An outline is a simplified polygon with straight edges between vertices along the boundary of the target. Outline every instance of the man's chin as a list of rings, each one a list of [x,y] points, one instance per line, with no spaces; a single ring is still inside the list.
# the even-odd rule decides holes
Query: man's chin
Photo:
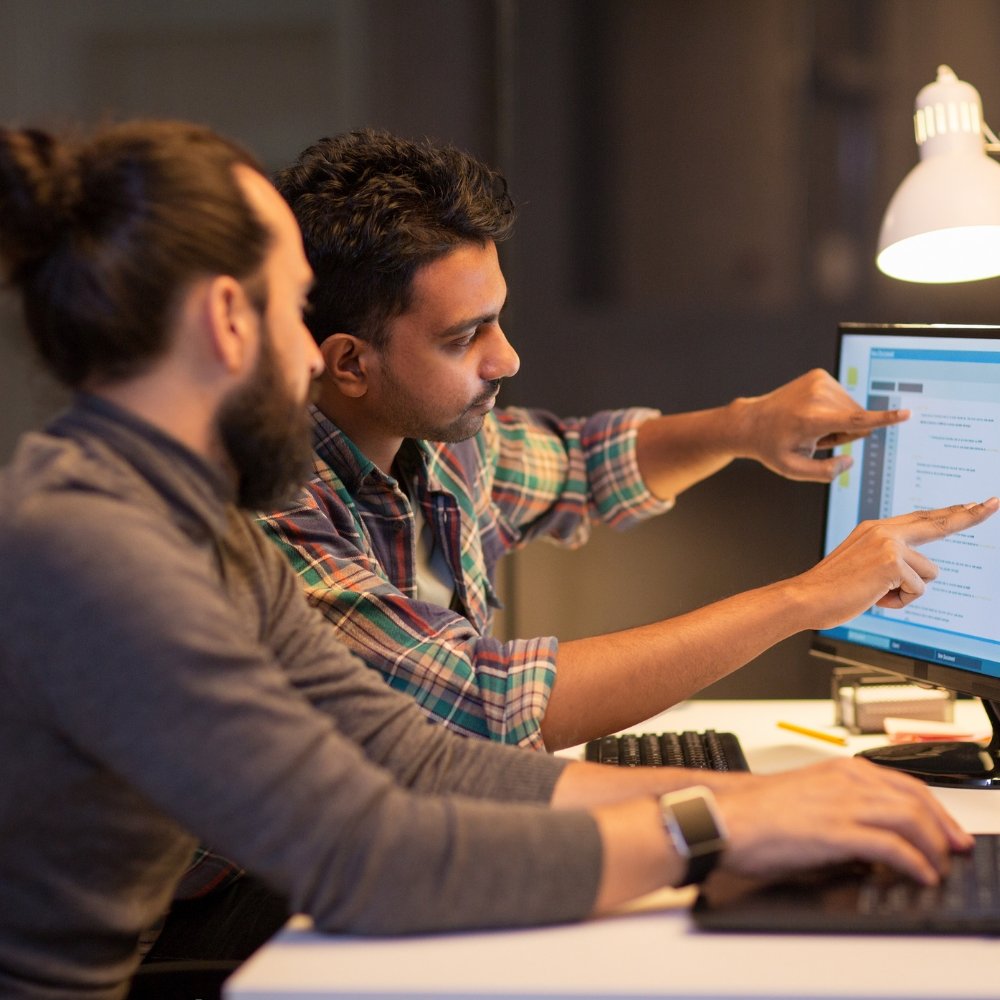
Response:
[[[453,442],[459,442],[471,439],[477,435],[481,430],[485,422],[486,417],[486,413],[471,413],[463,417],[461,421],[457,422],[454,426],[452,435],[445,440]]]

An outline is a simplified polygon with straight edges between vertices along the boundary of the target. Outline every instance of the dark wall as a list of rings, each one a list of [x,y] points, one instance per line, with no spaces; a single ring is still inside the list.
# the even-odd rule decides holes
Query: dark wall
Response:
[[[238,137],[276,168],[319,135],[367,124],[454,141],[503,166],[522,208],[517,236],[502,251],[511,293],[507,328],[522,358],[522,371],[505,390],[505,401],[577,413],[638,402],[671,410],[701,408],[765,391],[815,365],[832,366],[837,320],[994,321],[997,281],[946,288],[901,285],[877,275],[872,260],[881,211],[917,155],[910,120],[915,95],[944,61],[981,90],[987,121],[1000,122],[1000,75],[995,56],[1000,7],[994,0],[561,0],[191,0],[7,1],[0,8],[0,121],[56,124],[144,114],[196,118]],[[674,513],[623,537],[600,530],[587,548],[570,554],[542,545],[518,558],[508,573],[506,630],[570,638],[649,621],[806,568],[817,556],[822,487],[784,482],[745,462],[683,495]],[[10,299],[0,301],[0,458],[62,398],[31,365]],[[712,692],[723,696],[825,695],[827,670],[808,662],[805,636],[774,649]]]
[[[833,0],[829,2],[635,1],[626,3],[542,4],[521,9],[518,80],[532,97],[518,102],[522,136],[544,144],[514,148],[510,174],[528,197],[516,246],[513,331],[524,365],[509,395],[572,412],[639,401],[669,409],[697,409],[767,390],[813,366],[832,367],[838,320],[996,322],[998,281],[946,288],[906,285],[881,277],[872,262],[880,217],[895,187],[917,159],[911,121],[914,96],[945,61],[981,90],[987,119],[1000,117],[1000,79],[990,42],[1000,21],[1000,4]],[[649,621],[803,570],[817,559],[823,488],[780,480],[747,463],[739,463],[681,497],[675,512],[625,537],[602,533],[580,553],[531,550],[515,566],[518,628],[529,633],[548,630],[557,602],[567,638]],[[788,640],[710,691],[721,696],[808,696],[828,693],[828,669],[808,660],[808,636]],[[543,141],[551,121],[556,139]]]

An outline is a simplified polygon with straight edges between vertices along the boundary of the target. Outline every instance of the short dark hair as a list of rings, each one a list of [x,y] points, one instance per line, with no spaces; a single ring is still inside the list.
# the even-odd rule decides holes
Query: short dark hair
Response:
[[[353,333],[381,349],[386,344],[386,320],[407,310],[414,272],[464,243],[498,242],[510,236],[516,214],[504,176],[456,147],[403,139],[383,131],[364,129],[320,140],[302,152],[294,164],[276,174],[275,185],[291,206],[302,230],[306,253],[316,278],[307,322],[318,344],[335,332]]]
[[[203,127],[182,122],[138,121],[104,128],[88,139],[59,138],[38,129],[0,129],[0,255],[8,281],[21,292],[28,329],[45,364],[65,383],[74,388],[94,379],[117,381],[144,372],[167,348],[179,294],[198,276],[225,274],[251,282],[247,290],[259,300],[262,282],[255,282],[272,237],[243,195],[233,168],[238,164],[261,170],[247,151]]]

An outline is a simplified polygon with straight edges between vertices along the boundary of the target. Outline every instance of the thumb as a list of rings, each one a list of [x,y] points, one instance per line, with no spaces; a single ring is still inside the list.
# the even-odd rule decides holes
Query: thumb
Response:
[[[819,482],[830,482],[853,465],[853,459],[848,454],[822,458],[804,458],[795,463],[794,472],[804,479]]]

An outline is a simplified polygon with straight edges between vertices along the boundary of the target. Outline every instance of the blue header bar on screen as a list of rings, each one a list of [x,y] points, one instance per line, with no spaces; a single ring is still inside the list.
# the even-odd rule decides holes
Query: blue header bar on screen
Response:
[[[897,359],[931,361],[962,362],[969,362],[993,364],[1000,364],[1000,352],[903,348],[876,347],[872,349],[871,354],[872,359]]]

